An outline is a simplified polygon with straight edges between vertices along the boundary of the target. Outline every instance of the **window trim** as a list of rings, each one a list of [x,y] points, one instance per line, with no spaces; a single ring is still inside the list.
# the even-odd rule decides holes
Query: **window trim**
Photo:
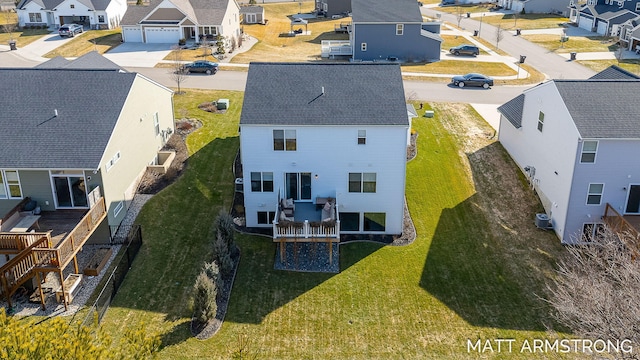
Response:
[[[374,232],[381,233],[386,231],[386,213],[384,212],[364,212],[363,215],[363,231],[366,232]],[[370,221],[374,221],[371,219],[371,215],[376,215],[374,216],[383,215],[383,219],[384,223],[383,224],[379,224],[377,225],[381,225],[382,229],[380,230],[375,230],[367,229],[367,225],[368,225]],[[369,215],[369,222],[367,221],[368,219],[367,215]],[[375,221],[373,223],[377,224]]]
[[[155,134],[156,137],[160,135],[161,131],[160,133],[159,115],[158,112],[155,112],[153,116],[153,122]]]
[[[32,12],[34,13],[28,13],[30,23],[41,23],[42,21],[42,17],[41,13],[37,12]]]
[[[268,225],[272,224],[275,219],[275,216],[276,212],[274,211],[257,211],[257,216],[256,221],[258,225]],[[261,213],[262,213],[266,214],[267,218],[267,222],[262,222],[260,221]]]
[[[274,192],[274,181],[273,172],[250,172],[251,192]],[[266,180],[264,176],[270,174],[272,180]],[[259,185],[259,189],[254,190],[254,182]],[[254,174],[257,174],[260,178],[254,181]],[[264,186],[269,183],[271,190],[264,190],[268,186]]]
[[[98,15],[98,23],[105,23],[105,16],[103,15]]]
[[[602,199],[604,192],[605,184],[603,183],[589,183],[587,193],[586,201],[586,205],[590,205],[599,206],[602,204]],[[600,193],[592,192],[591,190],[591,186],[594,185],[602,185],[602,188]],[[590,202],[589,198],[593,196],[599,196],[599,199],[598,203],[590,203]]]
[[[70,8],[73,9],[75,9],[75,4],[70,4]]]
[[[8,200],[17,199],[22,199],[24,198],[19,172],[18,170],[4,169],[6,170],[0,170],[0,176],[3,182],[0,182],[0,186],[2,186],[5,191],[5,195],[0,197],[0,199],[10,199]],[[12,196],[11,191],[11,186],[16,186],[17,184],[20,195],[16,197],[17,196]],[[17,180],[14,182],[10,182],[7,176],[7,172],[15,173]]]
[[[121,157],[121,155],[120,151],[117,151],[109,161],[105,164],[105,168],[106,172],[109,172],[112,167],[118,162]]]
[[[537,124],[537,128],[539,132],[543,132],[545,113],[541,111],[539,111],[538,121]]]
[[[366,130],[358,130],[358,134],[357,143],[359,145],[366,145]]]
[[[585,140],[582,142],[582,146],[580,158],[580,163],[583,164],[595,164],[596,162],[597,153],[599,142],[596,140]],[[587,144],[588,143],[595,143],[595,150],[585,150],[585,144]],[[584,161],[584,156],[588,154],[593,154],[593,161]]]
[[[347,189],[349,193],[377,193],[377,173],[366,172],[349,172],[348,175],[348,189]],[[373,182],[371,179],[365,180],[367,175],[373,175]],[[358,175],[358,180],[354,179],[352,181],[352,175]],[[374,191],[367,191],[367,188],[371,188],[372,185]],[[352,191],[352,185],[355,186]],[[357,184],[357,190],[355,189]]]
[[[272,133],[273,139],[273,151],[297,151],[297,131],[294,129],[273,129]],[[281,147],[276,145],[276,132],[282,132],[282,138],[277,138],[277,139],[282,141]],[[293,137],[290,136],[293,134]]]
[[[113,213],[115,218],[116,217],[120,214],[119,213],[124,209],[124,200],[121,200],[114,208]]]
[[[396,35],[398,36],[402,36],[404,32],[404,24],[396,24]]]

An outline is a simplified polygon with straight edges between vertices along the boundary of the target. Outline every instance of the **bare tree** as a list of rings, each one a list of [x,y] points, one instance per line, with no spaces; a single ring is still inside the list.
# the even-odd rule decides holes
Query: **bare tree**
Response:
[[[9,40],[13,42],[13,33],[16,29],[18,24],[14,22],[13,16],[11,11],[9,10],[3,12],[4,23],[2,25],[3,32],[8,33],[9,35]]]
[[[517,28],[517,21],[519,17],[519,12],[515,12],[513,13],[514,23],[514,28]]]
[[[640,291],[640,265],[635,234],[627,233],[616,234],[606,227],[597,227],[596,236],[582,237],[583,241],[587,241],[586,245],[568,246],[566,258],[559,263],[558,275],[553,286],[549,287],[551,294],[549,301],[557,313],[560,322],[574,330],[579,335],[594,339],[628,340],[637,345],[640,340],[640,332],[637,327],[640,322],[640,299],[637,295]]]
[[[182,63],[182,48],[179,46],[174,46],[173,48],[172,55],[173,65],[171,69],[170,76],[172,80],[176,82],[177,88],[178,89],[176,93],[178,95],[182,94],[181,88],[181,84],[187,79],[187,75],[184,69],[184,65]]]
[[[460,28],[460,24],[462,19],[463,19],[464,15],[461,7],[459,6],[457,6],[456,9],[456,14],[457,24],[458,28]],[[457,4],[457,1],[456,2]]]
[[[619,44],[618,48],[614,51],[614,55],[617,61],[618,66],[620,66],[620,64],[624,59],[625,47],[620,44]]]
[[[500,49],[499,48],[499,42],[503,39],[504,35],[504,31],[500,24],[498,26],[497,24],[496,30],[495,37],[496,35],[495,41],[496,39],[496,50]]]

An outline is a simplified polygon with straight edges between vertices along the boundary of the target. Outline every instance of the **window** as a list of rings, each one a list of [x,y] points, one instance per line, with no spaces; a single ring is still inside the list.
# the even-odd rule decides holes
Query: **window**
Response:
[[[75,7],[74,3],[73,5],[72,3],[70,6],[71,9],[74,9]]]
[[[385,231],[386,217],[386,213],[368,213],[364,212],[364,231]]]
[[[105,21],[104,15],[98,15],[98,22],[100,23],[104,23]]]
[[[580,163],[595,163],[596,153],[597,151],[598,141],[584,141],[582,145],[582,150]]]
[[[376,173],[349,173],[349,183],[348,187],[350,192],[376,193]]]
[[[157,112],[153,115],[153,120],[155,132],[155,134],[157,137],[160,133],[159,116]]]
[[[114,217],[117,217],[119,213],[123,210],[124,206],[124,201],[120,201],[114,208]]]
[[[540,111],[539,113],[537,129],[538,129],[541,133],[543,128],[544,122],[544,113]]]
[[[106,171],[108,172],[112,166],[116,164],[120,158],[121,156],[119,150],[109,161],[106,165]]]
[[[29,19],[31,23],[38,23],[42,22],[41,14],[39,13],[29,13]]]
[[[0,199],[21,199],[22,195],[21,186],[17,170],[5,170],[0,172]]]
[[[359,213],[339,212],[340,224],[340,231],[359,231],[359,222],[360,220]]]
[[[273,172],[251,172],[251,188],[252,192],[273,192]]]
[[[273,130],[273,134],[274,148],[275,151],[296,151],[297,147],[296,140],[296,130]]]
[[[403,32],[404,24],[397,24],[396,27],[396,35],[403,35]]]
[[[275,212],[271,211],[268,211],[264,212],[257,212],[257,220],[258,224],[271,224],[275,218]]]
[[[635,11],[638,12],[640,11],[640,2],[638,2],[637,4],[636,2],[636,6]]]
[[[366,130],[358,130],[358,144],[366,144]]]
[[[584,223],[582,233],[582,240],[587,242],[591,242],[595,239],[601,239],[604,237],[604,233],[605,229],[604,224],[600,223]]]
[[[600,205],[602,197],[604,184],[599,184],[595,183],[597,184],[589,184],[587,199],[587,204],[592,205]]]
[[[363,52],[367,51],[367,43],[361,43],[361,51]]]

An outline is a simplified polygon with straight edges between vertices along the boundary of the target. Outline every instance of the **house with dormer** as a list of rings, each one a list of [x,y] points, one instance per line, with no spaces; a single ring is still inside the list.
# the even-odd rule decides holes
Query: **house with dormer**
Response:
[[[241,36],[240,27],[240,8],[235,0],[153,0],[147,5],[129,6],[121,22],[123,42],[150,43],[178,43],[181,39],[198,41],[204,38],[213,39],[220,35],[226,39],[227,45]]]
[[[127,0],[22,0],[16,8],[19,26],[23,27],[28,26],[41,26],[45,25],[51,28],[57,28],[62,25],[67,24],[74,23],[82,25],[87,29],[110,29],[117,28],[127,9]]]
[[[570,6],[570,21],[574,23],[580,28],[597,33],[604,36],[620,36],[622,25],[631,20],[640,17],[640,0],[588,0],[585,4],[579,5],[573,2]]]

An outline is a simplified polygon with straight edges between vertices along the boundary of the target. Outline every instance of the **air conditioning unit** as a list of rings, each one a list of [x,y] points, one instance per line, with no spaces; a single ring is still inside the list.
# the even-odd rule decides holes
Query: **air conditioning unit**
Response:
[[[243,193],[243,178],[236,178],[235,181],[235,192]]]
[[[538,228],[545,229],[549,229],[553,227],[550,223],[550,219],[548,215],[544,213],[537,213],[536,216],[535,223]]]

